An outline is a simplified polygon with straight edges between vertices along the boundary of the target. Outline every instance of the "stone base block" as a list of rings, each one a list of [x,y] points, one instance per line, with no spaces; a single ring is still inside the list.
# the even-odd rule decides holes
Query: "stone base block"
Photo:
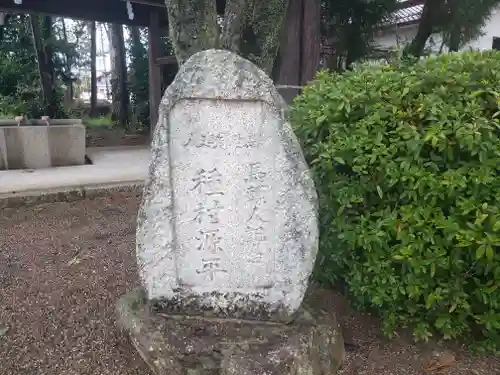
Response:
[[[37,169],[64,166],[84,165],[85,161],[85,127],[81,124],[66,124],[68,125],[32,126],[0,126],[0,170],[17,169]]]
[[[299,313],[296,319],[287,324],[265,321],[257,321],[201,316],[191,316],[162,313],[153,313],[148,304],[144,291],[138,290],[126,295],[119,300],[117,308],[119,326],[130,335],[132,342],[140,354],[156,375],[335,375],[344,359],[344,345],[339,326],[335,318],[320,311],[309,311],[306,305]]]

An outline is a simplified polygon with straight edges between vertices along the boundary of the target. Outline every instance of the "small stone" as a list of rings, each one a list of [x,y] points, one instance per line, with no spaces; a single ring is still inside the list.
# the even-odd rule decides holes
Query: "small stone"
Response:
[[[0,326],[0,338],[1,338],[7,334],[9,332],[10,328],[9,326]]]

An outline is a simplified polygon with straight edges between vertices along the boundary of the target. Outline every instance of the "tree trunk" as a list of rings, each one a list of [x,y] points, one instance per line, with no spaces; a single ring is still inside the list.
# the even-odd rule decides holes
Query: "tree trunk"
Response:
[[[174,46],[175,54],[180,65],[186,61],[191,55],[204,50],[218,47],[219,33],[219,27],[217,23],[217,19],[216,0],[191,0],[187,1],[179,0],[164,0],[167,7],[170,31],[170,38]]]
[[[73,105],[74,95],[74,78],[71,71],[73,64],[73,58],[70,54],[66,53],[65,56],[65,61],[66,65],[65,70],[65,77],[64,82],[67,86],[66,91],[65,98],[67,109]],[[63,35],[63,39],[66,45],[70,44],[68,43],[68,36],[65,22],[65,18],[61,17],[62,31]]]
[[[405,54],[419,58],[423,54],[427,41],[434,31],[438,21],[443,6],[442,1],[444,0],[426,0],[424,6],[418,29],[417,34],[409,45],[405,48]]]
[[[280,43],[280,37],[286,13],[288,6],[289,0],[227,0],[226,4],[224,20],[223,32],[221,40],[222,47],[237,53],[253,62],[268,74],[272,73],[274,63]]]
[[[461,41],[461,32],[460,15],[461,9],[459,9],[460,3],[456,1],[448,1],[448,7],[449,23],[448,27],[449,35],[448,46],[450,52],[458,52],[460,47]]]
[[[449,42],[449,51],[452,52],[458,52],[460,48],[461,38],[461,31],[459,26],[453,26],[450,31]]]
[[[267,73],[271,73],[279,45],[281,29],[289,0],[226,0],[224,23],[221,36],[219,26],[217,22],[217,11],[216,0],[191,0],[187,2],[180,0],[165,0],[168,12],[170,28],[170,35],[179,65],[183,64],[192,54],[211,48],[223,48],[237,53],[253,62]]]
[[[138,27],[132,27],[132,26],[128,28],[130,33],[132,44],[135,46],[142,45],[140,34],[140,31]]]
[[[129,72],[129,88],[130,92],[132,113],[134,114],[134,121],[143,124],[147,123],[150,115],[149,108],[150,103],[149,90],[148,53],[147,48],[143,43],[141,39],[141,32],[139,28],[134,26],[129,26],[128,28],[130,37],[129,46],[130,61]]]
[[[100,36],[100,40],[101,52],[105,51],[104,44],[104,35],[105,33],[108,37],[109,42],[111,40],[109,31],[105,24],[100,23],[102,24],[99,24]],[[108,73],[106,61],[106,59],[103,59],[103,67],[105,79],[106,89],[106,100],[109,100],[110,96],[110,90],[108,82],[108,77],[107,73]]]
[[[44,114],[50,117],[54,118],[58,116],[58,110],[53,59],[52,40],[53,36],[52,23],[52,18],[49,16],[43,16],[43,17],[32,14],[29,15],[30,22],[33,40],[33,43],[36,53],[44,104]]]
[[[277,82],[283,85],[300,85],[301,53],[301,30],[302,20],[303,0],[290,0],[286,14],[286,16],[281,35],[281,40],[278,57]]]
[[[97,57],[96,34],[96,22],[92,21],[88,23],[89,32],[90,30],[91,49],[90,53],[91,57],[90,68],[91,66],[91,86],[90,109],[90,116],[94,118],[97,114],[97,74],[96,61]]]
[[[321,0],[304,0],[303,10],[302,35],[302,44],[301,75],[301,85],[304,85],[313,80],[319,66],[320,60],[321,38],[320,24],[321,22]]]
[[[109,29],[110,37],[110,54],[112,66],[111,91],[112,91],[112,120],[118,122],[119,126],[128,127],[128,111],[129,99],[127,87],[126,55],[125,51],[123,30],[123,26],[118,24],[112,24]]]

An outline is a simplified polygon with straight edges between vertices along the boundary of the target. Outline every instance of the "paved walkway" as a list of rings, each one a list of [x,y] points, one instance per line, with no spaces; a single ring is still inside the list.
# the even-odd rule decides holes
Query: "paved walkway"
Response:
[[[147,176],[150,154],[148,148],[141,146],[122,147],[92,148],[87,149],[87,156],[92,160],[93,164],[78,166],[31,170],[16,170],[0,171],[0,199],[17,196],[30,196],[80,188],[89,189],[102,187],[141,184]]]

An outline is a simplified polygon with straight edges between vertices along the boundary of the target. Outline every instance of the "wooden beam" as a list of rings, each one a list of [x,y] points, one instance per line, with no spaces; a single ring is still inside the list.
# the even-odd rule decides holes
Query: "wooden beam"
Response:
[[[158,111],[161,100],[161,85],[162,81],[161,76],[161,67],[157,63],[157,58],[159,55],[161,44],[158,11],[155,9],[150,12],[149,20],[148,39],[148,50],[149,90],[150,122],[151,137],[158,122]]]
[[[48,15],[108,23],[112,23],[144,27],[149,26],[149,16],[151,9],[159,13],[159,22],[162,28],[167,26],[167,11],[160,8],[140,3],[133,4],[134,17],[133,21],[129,19],[125,3],[121,0],[86,0],[82,2],[63,0],[23,0],[21,5],[15,4],[13,0],[0,0],[0,11],[4,11],[10,13],[39,13]]]
[[[131,3],[142,4],[154,7],[166,8],[166,4],[165,4],[164,0],[159,1],[145,0],[120,0],[124,2],[128,1]]]

